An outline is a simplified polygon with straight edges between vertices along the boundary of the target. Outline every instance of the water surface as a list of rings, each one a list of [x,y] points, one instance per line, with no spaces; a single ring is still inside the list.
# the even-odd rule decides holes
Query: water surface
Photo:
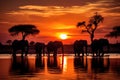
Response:
[[[97,57],[87,56],[81,57],[83,56],[77,57],[79,56],[75,57],[74,55],[67,55],[61,56],[63,55],[57,55],[59,56],[55,57],[51,55],[50,57],[46,56],[36,57],[36,55],[28,55],[28,57],[22,57],[19,55],[18,55],[14,58],[10,56],[12,55],[0,55],[0,80],[119,80],[120,78],[120,55],[119,55],[115,54],[117,55],[113,55],[102,57]]]

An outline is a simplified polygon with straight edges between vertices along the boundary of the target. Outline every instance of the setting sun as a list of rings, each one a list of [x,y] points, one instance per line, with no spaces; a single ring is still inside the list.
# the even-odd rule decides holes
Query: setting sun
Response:
[[[67,39],[67,34],[60,34],[60,38],[64,40],[65,39]]]

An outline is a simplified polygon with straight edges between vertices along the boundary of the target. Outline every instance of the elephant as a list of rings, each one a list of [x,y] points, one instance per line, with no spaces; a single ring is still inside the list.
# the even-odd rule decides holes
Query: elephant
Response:
[[[16,52],[19,50],[23,51],[22,52],[22,57],[25,52],[25,56],[27,56],[29,48],[29,45],[27,40],[14,40],[12,44],[13,54],[13,56],[16,56]]]
[[[84,55],[85,51],[87,56],[87,41],[85,40],[76,40],[73,45],[74,49],[75,57],[77,53],[79,57],[80,55],[81,52],[83,57]]]
[[[109,41],[106,39],[101,38],[101,39],[96,40],[98,39],[93,40],[93,42],[91,44],[92,52],[94,57],[94,53],[96,53],[97,57],[98,56],[104,56],[104,48],[107,47],[107,52],[109,52]],[[102,54],[103,55],[101,55],[101,54]]]
[[[45,52],[45,44],[43,43],[38,42],[36,43],[35,44],[35,50],[38,56],[41,56],[42,52],[44,56]]]
[[[51,55],[49,54],[53,52],[53,55],[56,56],[57,54],[58,49],[61,48],[62,49],[62,53],[64,53],[63,44],[61,41],[53,41],[55,42],[50,41],[49,43],[48,41],[47,48],[48,56]]]

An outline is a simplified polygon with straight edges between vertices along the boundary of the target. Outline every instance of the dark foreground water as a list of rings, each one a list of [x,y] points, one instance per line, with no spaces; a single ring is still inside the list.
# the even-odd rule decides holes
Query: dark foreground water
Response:
[[[39,57],[34,56],[36,55],[30,55],[27,57],[22,57],[18,55],[18,56],[14,58],[9,55],[0,55],[0,80],[120,80],[120,55],[119,55],[115,54],[117,55],[113,55],[102,57],[104,58],[88,56],[82,57],[76,57],[73,55],[64,55],[66,56],[59,55],[56,57],[51,56],[49,57],[45,56]]]

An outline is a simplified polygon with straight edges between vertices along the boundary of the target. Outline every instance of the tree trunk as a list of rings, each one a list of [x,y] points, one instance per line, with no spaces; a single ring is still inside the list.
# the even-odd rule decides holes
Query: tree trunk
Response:
[[[94,33],[90,34],[91,44],[93,41],[94,37]]]

